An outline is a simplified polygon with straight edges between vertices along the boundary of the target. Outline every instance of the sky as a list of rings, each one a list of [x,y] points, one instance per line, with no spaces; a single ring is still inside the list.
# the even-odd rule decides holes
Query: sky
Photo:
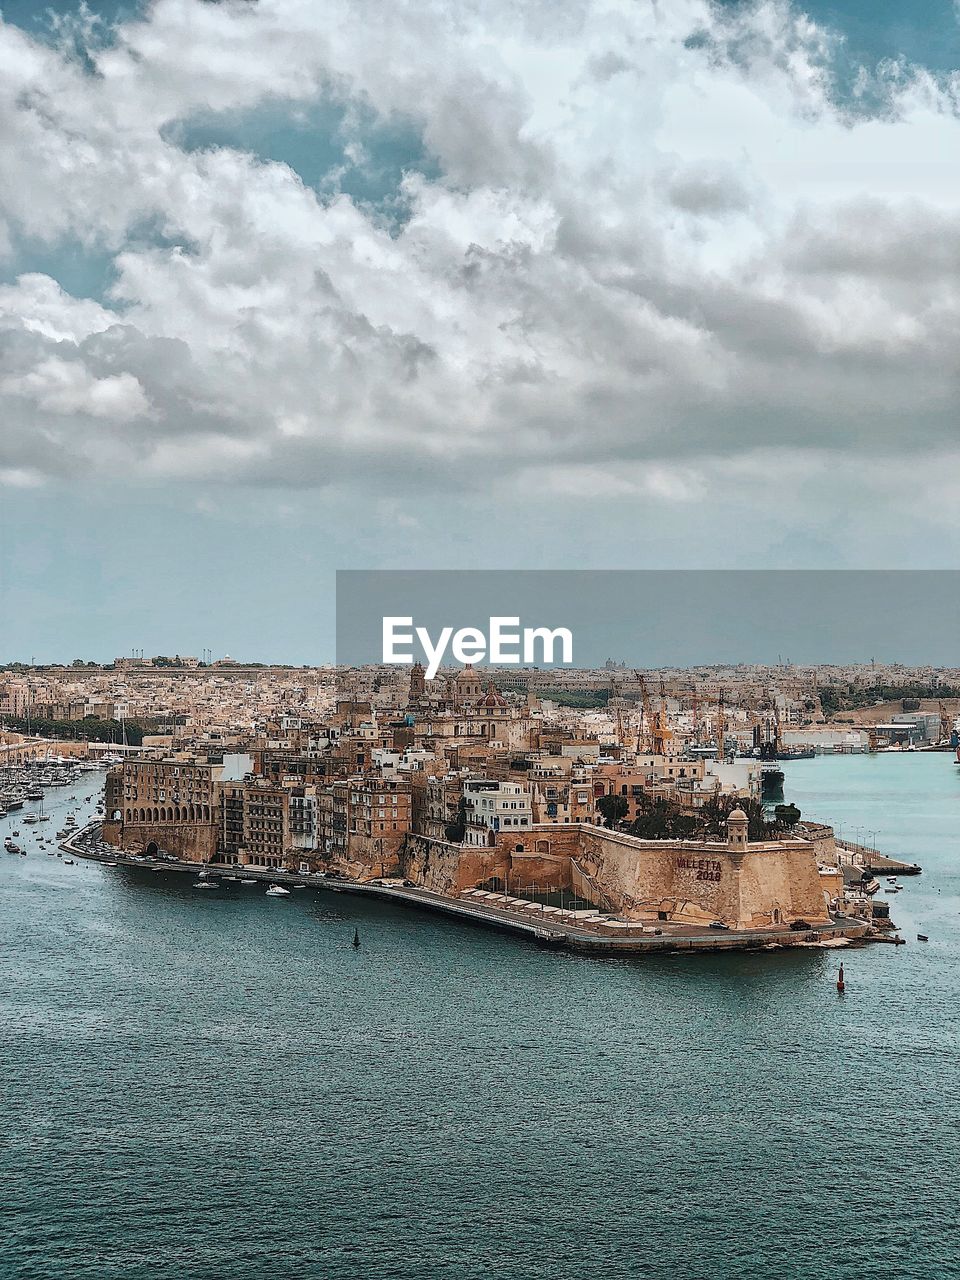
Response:
[[[332,658],[334,571],[349,568],[949,568],[960,554],[960,445],[957,428],[960,303],[960,24],[946,0],[859,0],[855,4],[707,3],[703,0],[427,0],[389,5],[367,0],[158,0],[154,3],[0,3],[0,660],[108,658],[137,649],[309,662]]]

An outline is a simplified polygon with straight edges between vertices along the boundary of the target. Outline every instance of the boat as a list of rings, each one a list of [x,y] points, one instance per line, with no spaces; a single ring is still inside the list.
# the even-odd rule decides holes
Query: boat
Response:
[[[63,859],[63,865],[74,865],[74,859]]]
[[[258,882],[254,879],[242,879],[240,883],[245,886],[251,886],[256,884]]]
[[[929,942],[929,936],[921,933],[917,933],[917,940],[923,942]]]
[[[199,880],[193,883],[194,888],[211,890],[219,888],[219,884],[217,881],[206,879],[208,880]]]
[[[271,884],[266,891],[266,896],[271,896],[275,897],[282,896],[290,896],[290,890],[280,885],[275,884]]]
[[[763,764],[761,768],[761,791],[765,798],[782,794],[785,777],[784,772],[775,765]]]

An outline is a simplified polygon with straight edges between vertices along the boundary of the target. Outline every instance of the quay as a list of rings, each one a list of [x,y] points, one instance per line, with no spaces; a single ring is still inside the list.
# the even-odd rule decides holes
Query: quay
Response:
[[[842,861],[859,866],[863,871],[875,874],[895,874],[905,876],[913,876],[922,874],[922,868],[919,864],[907,862],[881,854],[877,849],[861,844],[837,840],[837,849]]]
[[[329,875],[225,864],[171,861],[126,853],[116,847],[102,848],[99,821],[78,830],[59,844],[61,849],[76,857],[148,871],[238,878],[366,897],[441,914],[465,922],[523,937],[540,945],[583,952],[616,955],[700,951],[763,950],[811,946],[834,947],[861,943],[876,938],[876,931],[863,920],[839,916],[809,929],[793,930],[781,926],[749,930],[717,929],[665,922],[655,930],[626,920],[609,922],[614,932],[603,932],[587,918],[600,914],[595,912],[562,912],[506,895],[467,891],[456,899],[413,884],[361,881]]]

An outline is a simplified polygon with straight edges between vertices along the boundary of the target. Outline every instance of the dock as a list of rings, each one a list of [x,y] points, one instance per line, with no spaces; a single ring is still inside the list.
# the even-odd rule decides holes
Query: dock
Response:
[[[399,883],[360,881],[323,873],[299,873],[286,870],[225,864],[170,861],[131,854],[111,846],[109,852],[99,849],[99,823],[91,823],[61,842],[60,849],[76,857],[139,870],[221,878],[229,876],[262,882],[365,897],[447,916],[459,921],[509,933],[547,947],[609,955],[773,949],[841,945],[872,939],[876,934],[870,924],[860,919],[837,916],[808,930],[795,931],[782,927],[747,930],[714,930],[699,926],[659,922],[655,928],[639,922],[606,918],[607,928],[602,928],[597,912],[562,912],[535,904],[519,899],[469,890],[455,899],[419,886]]]
[[[922,867],[918,864],[890,857],[880,853],[877,849],[861,844],[837,840],[837,849],[842,862],[845,854],[848,862],[858,866],[864,871],[875,874],[913,876],[922,874]]]

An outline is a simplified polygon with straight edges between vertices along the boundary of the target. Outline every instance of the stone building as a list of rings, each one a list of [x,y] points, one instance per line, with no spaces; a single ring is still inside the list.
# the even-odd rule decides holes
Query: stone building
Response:
[[[555,826],[536,825],[500,833],[495,845],[484,848],[455,845],[412,835],[402,858],[404,874],[438,892],[458,896],[464,889],[500,884],[519,896],[530,886],[575,889],[601,909],[630,919],[680,927],[708,925],[716,921],[736,930],[763,930],[802,920],[812,925],[829,922],[830,886],[823,886],[812,841],[798,838],[759,842],[748,841],[746,814],[734,809],[729,817],[726,841],[647,841],[588,824]]]
[[[169,759],[128,759],[110,775],[103,837],[123,848],[152,853],[161,850],[188,860],[206,861],[216,855],[220,832],[220,787],[224,771],[224,764],[173,758]]]

